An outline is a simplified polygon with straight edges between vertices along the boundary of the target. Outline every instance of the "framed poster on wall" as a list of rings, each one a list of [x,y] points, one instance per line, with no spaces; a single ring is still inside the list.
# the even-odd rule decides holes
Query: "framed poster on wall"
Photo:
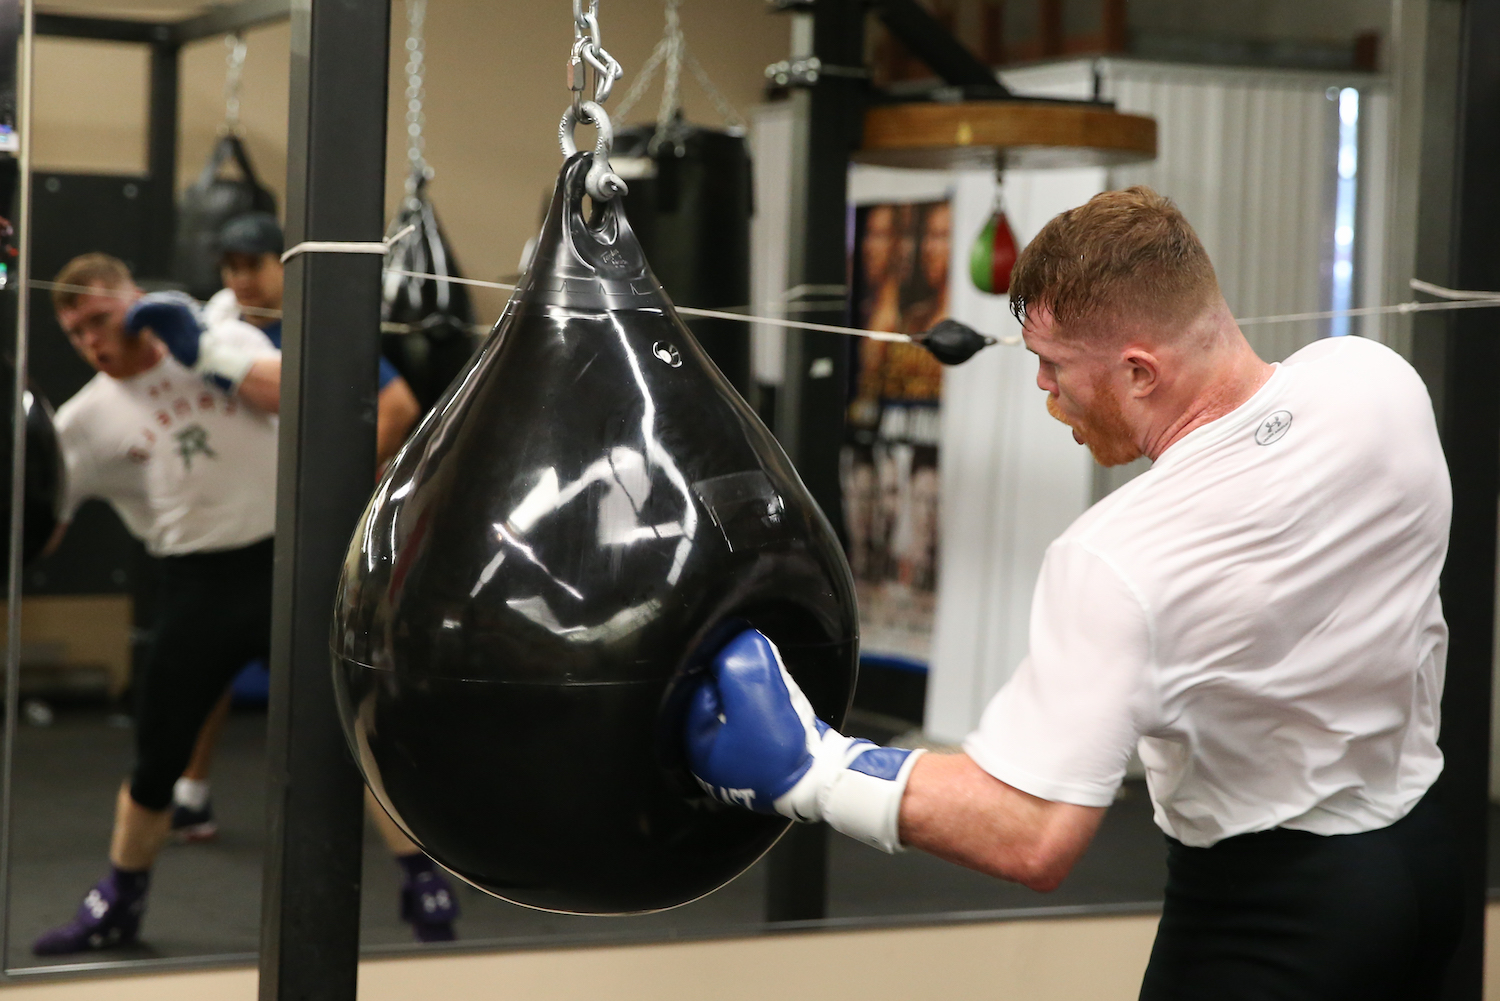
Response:
[[[842,481],[850,561],[859,597],[863,651],[868,655],[925,664],[929,660],[938,568],[940,414],[943,368],[927,351],[913,344],[860,340],[851,372],[848,436],[842,452]],[[855,326],[870,330],[905,333],[923,332],[947,316],[952,218],[948,200],[859,206],[854,210],[851,267],[852,314]]]

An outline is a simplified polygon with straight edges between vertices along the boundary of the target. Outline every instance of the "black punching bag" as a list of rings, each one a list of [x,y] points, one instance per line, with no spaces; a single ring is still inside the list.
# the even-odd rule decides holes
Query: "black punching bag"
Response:
[[[56,529],[63,482],[64,466],[52,418],[52,407],[34,386],[25,395],[25,476],[23,500],[22,562],[29,563],[40,555]],[[13,455],[14,389],[14,367],[8,360],[0,364],[0,406],[3,410],[3,442],[0,447],[0,475],[7,485],[0,495],[0,559],[8,558],[11,497],[9,486]]]
[[[614,161],[633,159],[647,169],[631,171],[628,193],[622,199],[626,215],[653,270],[670,296],[684,305],[711,309],[742,308],[750,302],[750,228],[753,204],[752,167],[745,139],[737,132],[684,124],[675,122],[666,140],[651,149],[656,130],[654,124],[623,129],[615,135]],[[743,396],[751,384],[749,325],[738,321],[696,317],[687,321],[695,336],[726,377]]]
[[[563,167],[530,269],[474,362],[394,460],[358,526],[345,565],[331,638],[340,714],[358,763],[380,803],[423,850],[469,883],[515,903],[571,913],[629,913],[672,907],[711,892],[745,870],[773,844],[789,822],[716,803],[690,779],[681,747],[685,696],[717,647],[749,625],[771,636],[820,716],[836,725],[844,718],[855,680],[858,628],[852,580],[838,541],[781,449],[684,327],[648,265],[616,199],[580,214],[591,154],[581,152]]]
[[[472,358],[476,344],[471,332],[473,313],[468,289],[464,284],[392,273],[402,271],[458,278],[462,277],[426,192],[426,177],[418,172],[414,186],[391,225],[390,232],[397,233],[411,225],[414,229],[392,245],[386,253],[381,316],[386,327],[382,339],[382,351],[408,383],[424,411],[431,408]]]

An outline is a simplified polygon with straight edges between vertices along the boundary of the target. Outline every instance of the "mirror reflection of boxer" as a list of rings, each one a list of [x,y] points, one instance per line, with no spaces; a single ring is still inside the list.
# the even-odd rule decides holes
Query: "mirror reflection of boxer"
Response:
[[[225,285],[203,308],[206,329],[199,343],[208,343],[239,328],[256,328],[279,350],[281,344],[284,267],[280,259],[285,238],[275,217],[266,213],[251,213],[231,219],[219,234],[220,272]],[[418,941],[446,941],[455,938],[452,922],[459,912],[452,888],[429,858],[421,852],[367,793],[367,811],[403,873],[398,910]],[[207,720],[185,771],[174,787],[173,831],[181,841],[202,841],[216,836],[217,828],[211,809],[209,775],[216,745],[229,714],[230,700],[226,693]],[[401,446],[420,414],[419,404],[408,385],[386,358],[379,358],[377,408],[377,468],[382,468]],[[279,410],[280,355],[250,362],[224,350],[217,364],[227,373],[246,372],[237,384],[240,395],[266,410]]]
[[[92,253],[71,261],[57,277],[58,285],[96,289],[97,293],[58,290],[53,296],[59,323],[97,376],[58,410],[57,429],[67,471],[67,492],[58,539],[79,503],[91,497],[107,501],[159,562],[160,578],[152,640],[139,678],[135,769],[118,796],[109,871],[86,895],[73,920],[40,936],[32,946],[39,955],[67,954],[126,945],[137,940],[152,866],[171,830],[173,792],[208,716],[242,665],[269,653],[271,574],[277,436],[276,419],[239,390],[257,367],[279,366],[279,353],[264,332],[248,324],[222,324],[204,333],[195,303],[179,293],[141,294],[122,261]],[[428,918],[437,938],[451,938],[455,906],[451,889],[423,856],[402,887],[403,912],[409,895],[415,904],[414,926]]]
[[[70,261],[56,277],[59,285],[90,288],[94,292],[55,291],[53,300],[60,326],[96,375],[57,411],[56,427],[66,469],[66,492],[59,535],[84,499],[105,500],[158,562],[161,575],[151,642],[135,686],[138,693],[135,766],[117,798],[108,874],[88,892],[72,921],[40,936],[32,947],[38,955],[73,953],[128,944],[136,940],[153,863],[169,834],[173,785],[186,764],[202,723],[245,661],[268,655],[277,440],[275,418],[237,398],[230,388],[207,384],[171,354],[156,333],[192,313],[191,301],[176,292],[143,296],[122,261],[91,253]],[[253,364],[276,353],[262,332],[249,327],[223,334],[224,347]]]
[[[1437,738],[1448,638],[1437,587],[1448,544],[1452,494],[1430,400],[1419,375],[1394,351],[1361,337],[1324,338],[1275,366],[1258,359],[1233,319],[1202,245],[1175,205],[1145,187],[1104,193],[1052,220],[1018,258],[1010,291],[1050,409],[1106,467],[1149,456],[1152,469],[1091,507],[1048,548],[1033,598],[1028,654],[956,755],[877,747],[821,725],[768,639],[750,629],[724,647],[691,704],[684,745],[698,780],[720,800],[831,826],[889,852],[907,846],[1044,892],[1058,886],[1091,841],[1138,745],[1169,860],[1163,912],[1140,997],[1146,1001],[1208,998],[1398,1000],[1439,996],[1460,932],[1462,895],[1446,815],[1430,789],[1444,766]]]
[[[249,213],[230,220],[219,234],[220,270],[225,285],[204,307],[202,320],[207,329],[197,340],[200,350],[197,366],[206,377],[234,384],[239,397],[266,412],[279,412],[284,269],[280,257],[285,240],[276,218],[268,213]],[[179,840],[189,842],[209,840],[218,834],[211,806],[209,774],[214,750],[230,711],[227,694],[209,717],[189,765],[174,791],[173,831]],[[377,404],[377,467],[382,467],[394,455],[415,422],[420,410],[413,393],[388,360],[380,358]],[[261,332],[277,351],[252,358],[233,347],[248,329]],[[189,340],[197,336],[190,331],[184,337]],[[407,840],[405,852],[415,850]]]

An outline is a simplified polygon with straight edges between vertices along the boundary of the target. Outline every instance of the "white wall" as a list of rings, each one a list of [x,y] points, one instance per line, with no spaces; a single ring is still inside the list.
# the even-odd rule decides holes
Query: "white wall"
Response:
[[[1046,546],[1088,507],[1094,466],[1086,449],[1076,444],[1067,428],[1046,414],[1044,393],[1036,387],[1036,359],[1021,347],[995,346],[945,373],[940,454],[943,505],[938,596],[924,730],[934,740],[956,742],[971,730],[986,702],[1008,679],[1028,649],[1031,596]],[[1019,334],[1007,297],[984,295],[970,283],[967,258],[972,240],[989,216],[996,182],[990,173],[966,172],[956,175],[954,187],[955,236],[950,304],[952,316],[994,336]],[[1005,176],[1004,207],[1017,240],[1024,245],[1057,213],[1086,201],[1106,186],[1103,169],[1008,172]]]

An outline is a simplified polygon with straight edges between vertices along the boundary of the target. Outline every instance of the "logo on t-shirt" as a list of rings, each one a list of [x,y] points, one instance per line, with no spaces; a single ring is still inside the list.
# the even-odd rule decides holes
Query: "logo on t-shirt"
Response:
[[[178,446],[178,451],[186,469],[191,470],[193,457],[200,454],[210,458],[216,458],[216,452],[210,447],[208,433],[201,425],[193,424],[177,432],[175,436]]]
[[[1255,441],[1262,446],[1271,444],[1279,440],[1286,434],[1292,423],[1292,413],[1284,410],[1275,412],[1265,419],[1258,427],[1255,433]]]

